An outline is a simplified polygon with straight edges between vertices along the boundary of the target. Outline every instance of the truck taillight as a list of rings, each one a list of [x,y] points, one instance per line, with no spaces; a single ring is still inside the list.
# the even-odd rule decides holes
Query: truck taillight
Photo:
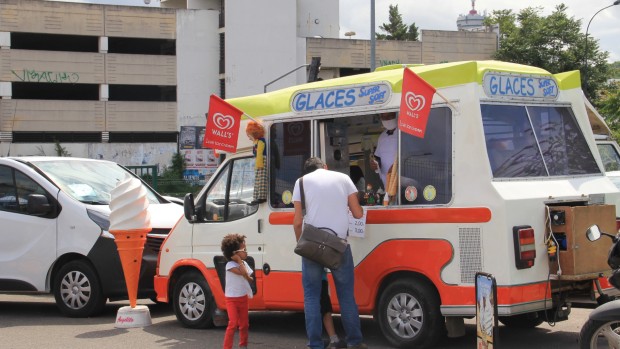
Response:
[[[531,268],[534,264],[536,256],[536,250],[534,233],[534,229],[530,226],[515,226],[513,229],[515,256],[515,261],[517,269]]]

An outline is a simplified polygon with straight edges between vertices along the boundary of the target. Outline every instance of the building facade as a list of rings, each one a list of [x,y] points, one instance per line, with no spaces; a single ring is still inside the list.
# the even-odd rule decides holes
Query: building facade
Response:
[[[209,96],[215,94],[228,98],[260,93],[306,82],[306,66],[316,55],[322,58],[320,77],[325,79],[366,72],[370,67],[369,40],[339,39],[339,2],[331,0],[173,0],[161,1],[161,8],[101,5],[28,0],[0,0],[0,156],[17,155],[57,155],[59,147],[74,156],[112,160],[124,165],[148,165],[169,166],[172,155],[179,150],[183,153],[189,166],[202,174],[216,166],[209,151],[200,148]],[[476,32],[422,30],[421,42],[377,41],[377,66],[405,63],[433,63],[462,60],[490,59],[496,48],[496,33]]]

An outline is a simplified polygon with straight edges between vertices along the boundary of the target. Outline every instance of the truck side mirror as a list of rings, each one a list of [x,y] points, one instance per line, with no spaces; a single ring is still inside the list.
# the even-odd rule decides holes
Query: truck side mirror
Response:
[[[587,237],[589,241],[594,241],[598,240],[601,236],[601,232],[599,227],[597,226],[599,225],[593,225],[587,229],[586,233],[586,237]]]
[[[28,197],[27,209],[27,213],[34,216],[44,216],[51,212],[52,208],[47,197],[45,195],[37,194],[29,194]]]
[[[195,223],[197,219],[195,209],[193,194],[191,193],[187,193],[184,198],[184,204],[183,202],[184,212],[185,218],[191,223]]]

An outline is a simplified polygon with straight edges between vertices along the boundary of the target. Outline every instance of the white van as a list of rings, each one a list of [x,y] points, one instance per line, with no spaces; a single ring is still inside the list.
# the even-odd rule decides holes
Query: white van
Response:
[[[495,61],[474,61],[410,67],[414,72],[437,89],[423,139],[398,131],[399,189],[394,206],[366,206],[366,226],[362,237],[349,237],[355,265],[355,295],[361,314],[374,316],[384,336],[396,347],[431,347],[445,332],[444,321],[450,322],[450,330],[463,326],[463,318],[476,316],[475,272],[491,273],[497,281],[498,315],[506,326],[534,327],[545,321],[560,321],[569,318],[571,297],[591,294],[592,281],[610,270],[603,257],[609,243],[593,244],[585,241],[585,228],[595,223],[611,231],[616,225],[618,190],[605,175],[584,106],[578,71],[555,74],[533,67]],[[300,257],[294,254],[293,212],[291,194],[307,157],[320,156],[330,169],[346,173],[355,165],[361,168],[367,183],[377,190],[382,183],[368,165],[382,130],[378,113],[399,111],[404,67],[400,64],[370,73],[300,85],[264,94],[227,100],[251,117],[260,118],[267,130],[269,201],[253,206],[254,162],[250,146],[242,130],[237,154],[230,154],[196,198],[186,197],[185,214],[162,245],[155,283],[158,301],[172,302],[178,320],[188,327],[212,327],[225,312],[220,244],[224,235],[235,232],[247,235],[246,245],[256,272],[255,295],[250,301],[250,310],[304,311]],[[336,296],[331,297],[335,311],[339,311]]]
[[[53,293],[59,308],[65,315],[73,317],[89,317],[100,312],[108,299],[112,300],[127,299],[127,291],[120,261],[113,235],[109,233],[110,193],[118,181],[133,173],[115,163],[107,161],[66,157],[2,157],[0,161],[0,265],[0,293]],[[153,228],[147,236],[140,273],[139,298],[154,298],[153,280],[158,252],[163,240],[182,215],[182,207],[167,201],[145,184]]]

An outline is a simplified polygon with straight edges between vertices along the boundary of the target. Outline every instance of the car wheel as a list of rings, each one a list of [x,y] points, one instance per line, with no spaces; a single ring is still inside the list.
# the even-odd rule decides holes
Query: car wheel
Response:
[[[66,263],[60,268],[56,274],[53,284],[53,291],[57,306],[64,315],[71,317],[88,317],[96,315],[102,312],[106,302],[106,298],[103,294],[99,279],[93,268],[88,262],[77,260]]]
[[[434,289],[425,282],[413,279],[400,279],[389,284],[381,294],[376,315],[381,330],[386,339],[393,345],[401,348],[408,347],[423,348],[433,346],[440,338],[444,332],[444,324],[443,317],[440,312],[440,300]]]
[[[173,299],[174,311],[177,318],[184,326],[191,328],[210,328],[214,327],[214,321],[215,303],[209,287],[203,276],[197,272],[190,272],[182,275],[174,287]]]

